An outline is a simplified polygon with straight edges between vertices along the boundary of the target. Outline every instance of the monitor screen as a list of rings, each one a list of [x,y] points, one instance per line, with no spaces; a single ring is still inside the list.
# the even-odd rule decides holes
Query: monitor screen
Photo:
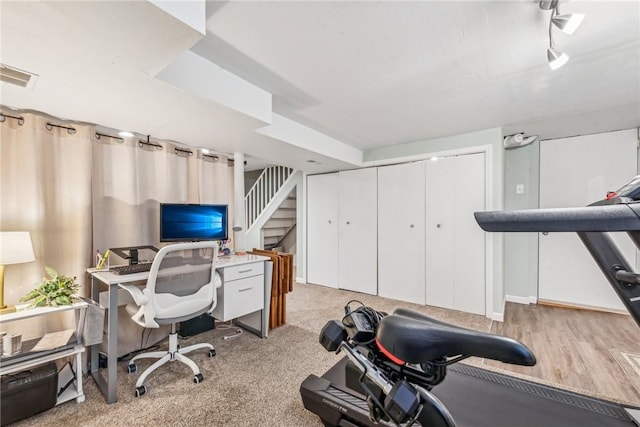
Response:
[[[227,230],[228,224],[228,205],[208,205],[186,204],[160,204],[160,242],[177,241],[228,240]]]

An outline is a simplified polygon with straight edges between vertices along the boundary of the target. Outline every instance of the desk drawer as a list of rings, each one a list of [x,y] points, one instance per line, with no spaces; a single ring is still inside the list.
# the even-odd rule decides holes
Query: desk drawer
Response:
[[[264,264],[263,260],[258,262],[227,267],[223,268],[224,281],[225,283],[236,280],[245,278],[264,274]]]
[[[260,275],[229,282],[225,281],[224,286],[218,289],[218,300],[217,305],[212,314],[217,319],[221,321],[226,321],[260,310],[264,308],[264,276]]]

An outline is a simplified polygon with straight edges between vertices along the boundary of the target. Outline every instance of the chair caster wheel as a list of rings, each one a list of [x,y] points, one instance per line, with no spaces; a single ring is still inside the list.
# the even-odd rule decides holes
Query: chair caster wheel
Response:
[[[127,368],[128,373],[135,373],[137,370],[137,365],[135,364],[129,364]]]
[[[202,374],[198,374],[194,376],[193,381],[193,382],[197,384],[202,382],[204,379],[203,375]]]
[[[137,387],[135,391],[135,396],[138,397],[139,397],[147,393],[148,391],[148,390],[147,386],[139,386],[141,387]]]
[[[216,356],[216,350],[214,349],[210,349],[208,353],[209,357],[213,357]]]

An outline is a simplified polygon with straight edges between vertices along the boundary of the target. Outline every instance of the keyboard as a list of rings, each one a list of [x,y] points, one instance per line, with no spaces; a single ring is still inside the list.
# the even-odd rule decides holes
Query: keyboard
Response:
[[[110,271],[116,274],[123,275],[150,271],[152,263],[140,263],[138,264],[119,266],[110,267]]]

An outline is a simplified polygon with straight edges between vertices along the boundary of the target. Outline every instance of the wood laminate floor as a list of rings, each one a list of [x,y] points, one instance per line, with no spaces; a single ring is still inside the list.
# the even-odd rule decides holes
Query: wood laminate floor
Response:
[[[640,328],[630,316],[626,315],[540,305],[526,305],[507,303],[504,322],[492,322],[491,332],[516,338],[528,346],[537,357],[537,364],[533,367],[520,367],[489,360],[482,361],[487,367],[495,367],[583,391],[588,394],[619,400],[640,407],[640,371],[636,372],[621,356],[621,352],[640,355]]]

